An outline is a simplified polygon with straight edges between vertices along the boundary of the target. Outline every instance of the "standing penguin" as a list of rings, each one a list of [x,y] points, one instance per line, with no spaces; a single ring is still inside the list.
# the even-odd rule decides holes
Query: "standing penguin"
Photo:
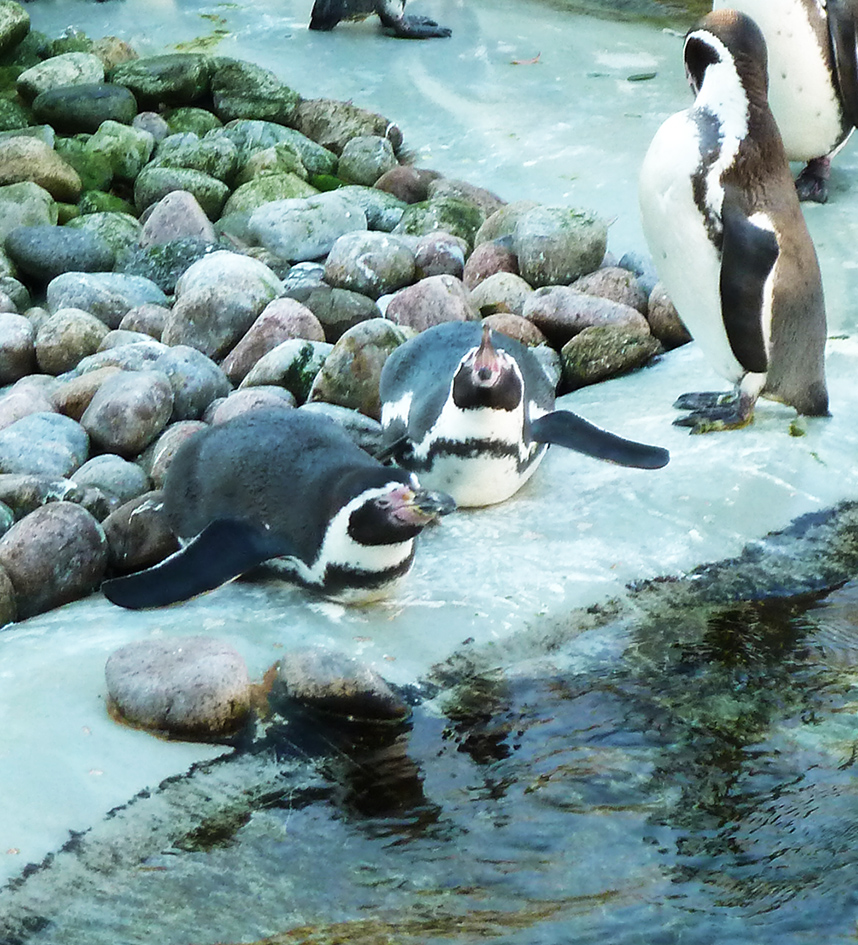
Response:
[[[450,494],[459,506],[483,506],[501,502],[517,491],[533,474],[551,442],[598,458],[640,468],[658,468],[668,463],[668,451],[620,438],[599,428],[568,411],[554,411],[554,389],[536,357],[524,346],[475,322],[452,322],[431,327],[398,347],[385,362],[380,381],[384,453],[401,466],[416,473],[425,484]]]
[[[386,32],[397,38],[415,39],[444,38],[451,36],[451,29],[439,25],[429,18],[418,16],[406,16],[404,12],[406,0],[315,0],[311,15],[309,28],[315,30],[331,30],[342,20],[360,20],[377,13]]]
[[[858,121],[858,0],[714,0],[713,9],[732,8],[751,16],[763,32],[768,47],[769,103],[780,130],[788,159],[807,163],[795,182],[800,199],[824,203],[827,199],[831,156],[845,143]]]
[[[678,422],[698,432],[742,426],[750,420],[759,395],[792,405],[799,413],[814,416],[828,415],[828,399],[824,374],[826,324],[822,285],[816,254],[801,211],[779,132],[767,103],[766,45],[762,33],[750,17],[727,9],[709,14],[686,36],[684,56],[687,75],[696,97],[693,106],[667,119],[655,135],[641,168],[639,194],[644,231],[658,272],[681,317],[717,372],[738,386],[737,393],[686,395],[676,405],[694,411]]]
[[[181,601],[214,588],[264,562],[274,565],[285,578],[343,603],[365,602],[384,596],[412,566],[415,538],[426,525],[456,508],[450,497],[419,489],[412,475],[383,465],[357,446],[341,427],[326,417],[304,411],[259,410],[206,429],[184,443],[170,465],[163,488],[165,515],[184,548],[146,571],[104,582],[103,591],[110,601],[133,610]]]

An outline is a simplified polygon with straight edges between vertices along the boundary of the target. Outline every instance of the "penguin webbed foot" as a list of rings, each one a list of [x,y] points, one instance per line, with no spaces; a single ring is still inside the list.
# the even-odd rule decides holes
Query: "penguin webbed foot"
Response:
[[[411,39],[446,38],[452,36],[452,29],[441,26],[435,21],[427,17],[415,15],[408,15],[394,22],[388,22],[383,25],[383,31],[394,38]]]
[[[683,394],[674,403],[674,408],[690,411],[687,415],[672,421],[675,426],[690,427],[691,434],[700,434],[741,428],[751,422],[753,415],[753,401],[736,390],[726,392],[696,392]]]
[[[803,202],[814,202],[822,204],[827,203],[829,192],[830,160],[826,157],[813,159],[808,162],[797,177],[795,182],[796,190],[799,200]]]

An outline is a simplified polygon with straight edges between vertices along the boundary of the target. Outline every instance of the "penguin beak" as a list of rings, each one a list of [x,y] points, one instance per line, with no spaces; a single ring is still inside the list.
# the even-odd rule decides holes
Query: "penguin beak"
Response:
[[[495,385],[502,373],[502,365],[497,352],[492,343],[490,327],[484,323],[481,343],[474,355],[472,370],[474,385],[482,387],[489,387]]]
[[[443,492],[412,488],[405,485],[391,493],[391,515],[401,522],[409,524],[422,526],[435,521],[442,516],[455,511],[456,504],[452,497]]]

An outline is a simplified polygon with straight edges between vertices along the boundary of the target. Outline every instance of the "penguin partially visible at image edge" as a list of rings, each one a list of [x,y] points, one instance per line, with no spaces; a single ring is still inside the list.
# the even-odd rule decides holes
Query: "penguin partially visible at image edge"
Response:
[[[406,0],[315,0],[311,15],[309,29],[326,31],[332,29],[342,20],[360,20],[377,13],[385,32],[397,38],[412,39],[445,38],[451,36],[451,30],[440,25],[428,17],[404,14]]]

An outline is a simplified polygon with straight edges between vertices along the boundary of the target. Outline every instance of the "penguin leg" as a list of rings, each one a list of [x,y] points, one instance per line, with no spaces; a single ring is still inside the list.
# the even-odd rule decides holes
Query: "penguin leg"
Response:
[[[802,170],[796,179],[795,184],[799,200],[804,202],[809,201],[823,204],[827,202],[829,194],[830,157],[821,157],[810,160]]]
[[[664,467],[669,461],[669,452],[665,449],[640,443],[622,438],[590,423],[570,411],[559,410],[547,414],[533,421],[530,426],[530,437],[537,442],[559,445],[598,459],[629,467],[653,469]]]
[[[452,33],[451,29],[441,26],[436,22],[426,17],[414,15],[404,16],[395,19],[380,14],[384,31],[395,38],[412,39],[445,38],[450,37]]]
[[[210,524],[195,538],[179,551],[153,567],[143,571],[104,582],[102,589],[108,600],[129,610],[163,606],[185,600],[216,587],[270,558],[295,553],[286,541],[270,535],[266,530],[246,522],[234,520],[219,520]]]

